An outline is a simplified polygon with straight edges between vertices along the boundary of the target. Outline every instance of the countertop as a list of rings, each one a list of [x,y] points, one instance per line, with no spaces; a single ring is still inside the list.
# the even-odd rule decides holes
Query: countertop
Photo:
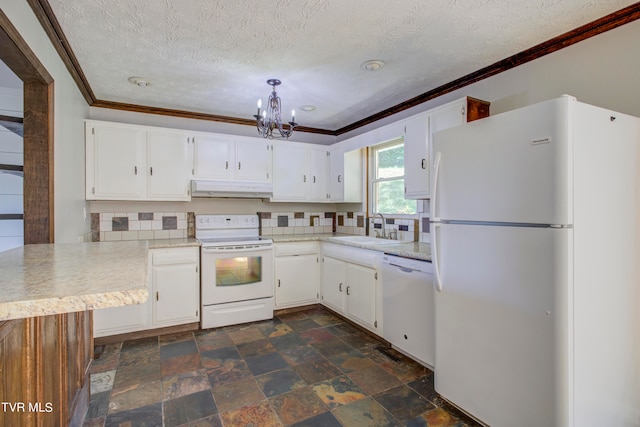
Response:
[[[150,244],[146,241],[112,242],[27,245],[0,253],[0,290],[0,320],[7,320],[89,310],[109,307],[144,303],[148,297],[147,287],[148,251]]]
[[[377,251],[399,256],[427,261],[431,261],[431,247],[429,243],[411,242],[407,242],[389,243],[386,241],[382,244],[354,242],[337,239],[335,237],[349,236],[345,234],[332,233],[334,234],[293,234],[264,236],[271,238],[275,243],[286,242],[320,241],[344,245]]]
[[[171,239],[162,239],[146,240],[149,244],[149,249],[154,249],[169,248],[201,246],[200,242],[194,238],[175,238]]]

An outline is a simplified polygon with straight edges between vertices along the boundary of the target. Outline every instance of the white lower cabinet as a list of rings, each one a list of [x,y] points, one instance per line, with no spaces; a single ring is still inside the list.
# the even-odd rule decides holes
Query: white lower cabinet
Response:
[[[279,309],[317,303],[319,284],[318,251],[318,242],[288,242],[275,244],[275,308]]]
[[[322,257],[322,280],[321,293],[322,303],[328,307],[342,314],[345,314],[345,295],[344,290],[346,279],[346,264],[344,261],[325,255]]]
[[[152,292],[152,327],[158,327],[171,326],[185,323],[198,322],[200,318],[199,313],[200,308],[199,265],[199,248],[195,247],[181,248],[157,249],[150,251],[152,262],[151,272]]]
[[[137,305],[129,305],[109,308],[97,309],[93,311],[93,334],[95,338],[106,336],[132,332],[147,329],[149,325],[150,298],[145,303]]]
[[[377,327],[376,307],[377,297],[376,286],[377,288],[377,272],[375,268],[346,262],[346,285],[345,290],[346,300],[347,316],[356,322],[367,328],[375,331]]]
[[[149,297],[145,303],[138,305],[131,305],[95,310],[93,316],[94,337],[100,337],[195,322],[200,320],[200,298],[199,247],[150,249],[149,253],[149,277],[147,287]]]
[[[378,335],[382,335],[381,309],[380,305],[381,301],[377,268],[377,252],[345,246],[330,244],[323,244],[321,295],[323,304]]]

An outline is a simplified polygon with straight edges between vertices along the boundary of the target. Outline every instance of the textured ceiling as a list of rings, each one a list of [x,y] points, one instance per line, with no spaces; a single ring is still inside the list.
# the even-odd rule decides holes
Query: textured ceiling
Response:
[[[611,0],[397,0],[48,0],[97,99],[251,119],[259,96],[265,101],[271,91],[265,80],[272,78],[283,80],[278,92],[282,99],[284,116],[288,121],[290,109],[296,109],[297,122],[304,126],[335,130],[409,99],[629,5],[635,1]],[[380,71],[370,72],[360,68],[361,63],[372,59],[383,60],[385,65]],[[134,75],[150,79],[151,85],[145,88],[134,86],[126,80]],[[300,105],[316,105],[316,112],[300,112]]]

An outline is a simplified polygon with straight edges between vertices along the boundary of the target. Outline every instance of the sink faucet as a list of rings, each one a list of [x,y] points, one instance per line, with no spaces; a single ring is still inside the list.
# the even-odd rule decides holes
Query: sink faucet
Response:
[[[380,216],[382,223],[382,238],[386,238],[385,217],[380,213],[378,212],[373,215],[374,223],[375,225],[375,220],[376,216]]]

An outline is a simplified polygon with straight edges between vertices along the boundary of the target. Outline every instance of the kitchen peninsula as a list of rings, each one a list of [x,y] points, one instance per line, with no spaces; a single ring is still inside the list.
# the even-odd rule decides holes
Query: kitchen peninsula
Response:
[[[78,425],[85,415],[89,397],[89,370],[93,348],[91,313],[93,309],[143,303],[147,298],[148,245],[146,241],[29,245],[0,253],[0,359],[2,374],[0,425],[41,425],[45,426]]]

